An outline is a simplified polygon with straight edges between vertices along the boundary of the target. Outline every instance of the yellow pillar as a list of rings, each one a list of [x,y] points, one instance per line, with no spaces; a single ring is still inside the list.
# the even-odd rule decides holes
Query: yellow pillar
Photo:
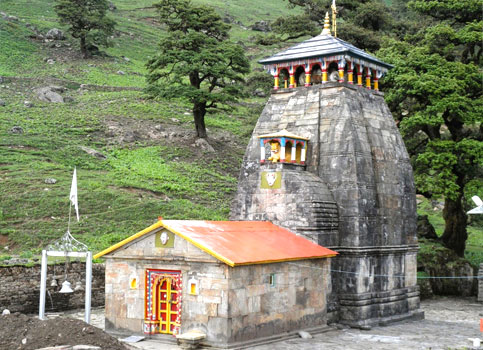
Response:
[[[295,81],[294,74],[290,74],[290,83],[289,87],[292,88],[295,86]]]
[[[349,84],[353,84],[353,67],[352,62],[348,62],[348,72],[347,70],[348,76],[348,82]]]
[[[379,91],[378,82],[378,80],[376,76],[374,79],[374,89],[375,91]]]
[[[339,76],[339,82],[344,82],[344,70],[343,68],[338,70]]]
[[[287,89],[288,87],[288,81],[286,78],[284,81],[284,88]]]
[[[362,67],[359,65],[356,66],[357,74],[357,84],[358,86],[362,86],[363,85],[362,82]]]
[[[279,89],[279,76],[275,76],[274,79],[274,88],[275,90]]]
[[[328,77],[327,70],[323,70],[322,73],[322,83],[327,83],[328,79]]]
[[[310,73],[306,73],[305,76],[305,86],[310,86],[310,81],[311,77]]]
[[[366,87],[367,89],[371,89],[371,72],[369,67],[367,67],[366,76]]]

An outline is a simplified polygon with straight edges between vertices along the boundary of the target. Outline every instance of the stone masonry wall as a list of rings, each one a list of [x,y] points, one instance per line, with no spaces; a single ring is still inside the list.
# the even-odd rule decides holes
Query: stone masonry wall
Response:
[[[229,279],[230,283],[228,293],[229,341],[237,343],[303,329],[322,327],[326,325],[327,321],[326,296],[331,287],[329,273],[331,259],[315,259],[290,262],[243,266],[233,268],[229,270]],[[274,274],[275,282],[272,287],[269,283],[270,274]]]
[[[264,220],[273,220],[297,234],[306,235],[302,222],[307,216],[303,210],[298,213],[302,218],[284,220],[268,206],[275,202],[286,200],[288,209],[295,202],[311,201],[314,192],[308,188],[302,191],[304,183],[295,186],[298,197],[291,199],[292,193],[281,193],[271,189],[259,190],[257,182],[267,165],[260,165],[259,136],[284,130],[309,139],[305,171],[319,178],[323,188],[329,190],[330,194],[324,202],[337,204],[337,233],[327,235],[322,229],[331,223],[330,211],[317,210],[315,224],[305,225],[318,243],[340,253],[332,262],[332,269],[342,271],[332,275],[333,294],[329,298],[329,310],[338,313],[339,320],[349,324],[377,323],[385,317],[406,318],[419,310],[418,288],[415,281],[417,244],[415,187],[409,158],[400,134],[382,94],[345,83],[328,83],[322,85],[281,90],[273,92],[258,120],[247,148],[240,173],[238,191],[232,206],[231,219],[241,220],[248,219],[261,220],[252,213],[265,213]],[[282,190],[293,192],[293,184],[283,183]],[[280,169],[282,176],[296,178],[286,169]]]
[[[0,311],[6,308],[12,312],[31,313],[38,313],[39,309],[39,301],[41,268],[39,264],[30,267],[22,266],[0,266]],[[45,308],[46,312],[68,310],[80,308],[84,308],[85,298],[84,287],[85,289],[85,263],[80,263],[74,262],[69,265],[68,274],[68,280],[74,290],[77,281],[81,281],[83,290],[67,294],[58,293],[64,278],[64,264],[48,265],[47,282],[47,291]],[[91,305],[94,307],[104,305],[104,264],[93,264],[92,293]],[[50,287],[54,275],[57,280],[59,287]]]

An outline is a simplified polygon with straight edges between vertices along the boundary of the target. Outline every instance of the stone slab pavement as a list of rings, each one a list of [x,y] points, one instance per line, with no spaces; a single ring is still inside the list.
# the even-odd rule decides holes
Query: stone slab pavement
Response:
[[[337,350],[384,350],[388,349],[409,350],[425,350],[474,349],[473,344],[468,338],[483,338],[483,333],[480,332],[480,318],[483,318],[483,303],[478,303],[475,297],[466,298],[442,297],[421,301],[421,307],[425,314],[425,320],[402,322],[383,327],[375,327],[369,330],[350,329],[338,329],[334,327],[331,331],[315,335],[312,339],[306,339],[296,338],[273,343],[249,347],[253,350],[320,350],[324,349]],[[180,350],[178,346],[148,339],[131,345],[136,349],[149,350]],[[103,309],[95,309],[92,314],[92,324],[100,328],[104,328],[104,322]],[[82,319],[83,312],[71,315]]]

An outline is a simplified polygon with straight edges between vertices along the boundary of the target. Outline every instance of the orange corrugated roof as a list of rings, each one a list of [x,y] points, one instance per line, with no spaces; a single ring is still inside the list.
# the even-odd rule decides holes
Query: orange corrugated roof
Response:
[[[191,220],[162,220],[155,224],[94,256],[98,258],[109,253],[157,228],[162,226],[188,241],[199,248],[231,266],[288,261],[316,258],[326,258],[334,256],[339,253],[318,245],[270,222],[256,221],[213,221]]]
[[[207,221],[185,220],[162,220],[163,226],[178,235],[186,239],[199,248],[231,266],[285,261],[336,256],[336,252],[318,245],[270,222],[254,221]]]

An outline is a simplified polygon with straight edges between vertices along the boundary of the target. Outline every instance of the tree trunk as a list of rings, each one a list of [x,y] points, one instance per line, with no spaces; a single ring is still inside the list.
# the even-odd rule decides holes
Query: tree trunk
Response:
[[[445,229],[441,238],[444,244],[447,248],[451,249],[457,253],[457,255],[463,257],[465,249],[465,244],[468,236],[466,230],[467,220],[467,216],[463,208],[462,201],[463,195],[459,194],[456,200],[446,199],[443,211],[443,217],[445,221]]]
[[[197,135],[197,137],[202,138],[207,138],[207,136],[205,124],[204,119],[206,112],[206,103],[195,102],[193,108],[193,113],[194,119]]]
[[[84,59],[86,59],[90,57],[89,52],[87,48],[86,42],[86,38],[85,36],[81,36],[80,39],[80,49]]]

